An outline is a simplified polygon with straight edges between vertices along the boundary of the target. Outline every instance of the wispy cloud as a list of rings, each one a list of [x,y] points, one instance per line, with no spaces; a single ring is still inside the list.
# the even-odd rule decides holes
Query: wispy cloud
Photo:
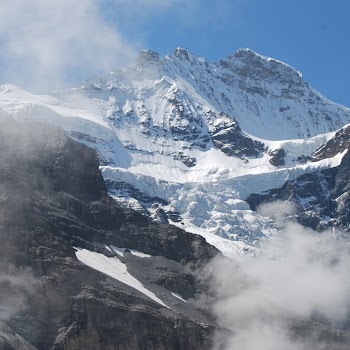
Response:
[[[106,23],[102,14],[99,0],[50,0],[2,0],[0,4],[0,44],[2,71],[2,82],[8,82],[38,89],[51,89],[60,88],[70,82],[76,80],[77,76],[111,70],[113,68],[125,64],[134,54],[134,50],[131,44],[126,41],[116,27]]]
[[[131,18],[130,25],[137,27],[137,21],[145,21],[162,11],[189,9],[195,1],[173,0],[160,1],[156,0],[136,0],[132,2],[123,0],[3,0],[0,3],[0,63],[3,68],[0,74],[0,83],[13,83],[29,89],[43,91],[67,87],[94,74],[104,73],[130,63],[139,48],[144,48],[144,44],[128,41],[126,33],[121,32],[118,24]]]
[[[34,278],[30,270],[21,270],[17,269],[11,265],[6,266],[0,265],[0,290],[2,291],[0,297],[0,321],[6,321],[14,314],[25,309],[28,305],[28,299],[35,294],[40,285],[39,280]]]
[[[0,83],[12,83],[31,90],[45,91],[71,87],[93,75],[104,73],[129,64],[133,59],[139,49],[148,48],[148,28],[152,28],[157,21],[163,26],[168,22],[159,20],[165,17],[175,20],[182,33],[188,35],[184,28],[212,23],[213,28],[228,19],[232,19],[232,5],[227,0],[221,0],[217,2],[194,0],[67,0],[1,0],[0,5],[0,63],[2,68],[0,72]],[[234,0],[235,8],[241,3],[250,0]],[[168,28],[163,28],[164,36]],[[177,39],[174,48],[179,43]]]

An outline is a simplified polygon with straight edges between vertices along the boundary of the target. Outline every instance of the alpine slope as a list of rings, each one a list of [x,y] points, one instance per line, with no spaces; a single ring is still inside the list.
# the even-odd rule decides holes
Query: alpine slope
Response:
[[[305,82],[301,73],[285,63],[258,54],[249,49],[243,49],[217,62],[209,62],[178,47],[174,53],[163,58],[151,50],[141,51],[133,65],[88,80],[80,86],[69,90],[40,95],[35,95],[12,85],[0,85],[0,117],[11,117],[17,120],[37,120],[52,123],[62,128],[74,139],[96,150],[100,158],[101,170],[111,196],[123,207],[132,208],[161,223],[170,223],[205,237],[207,241],[229,256],[242,252],[254,253],[260,241],[276,232],[272,219],[252,210],[246,199],[253,193],[258,194],[282,186],[285,182],[312,171],[338,167],[346,151],[342,149],[323,156],[317,156],[320,149],[335,137],[336,133],[350,122],[350,110],[327,99]]]

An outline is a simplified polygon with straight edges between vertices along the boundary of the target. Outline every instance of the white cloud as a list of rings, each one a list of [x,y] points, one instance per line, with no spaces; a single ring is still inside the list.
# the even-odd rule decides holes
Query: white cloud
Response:
[[[114,26],[107,24],[101,12],[100,0],[2,0],[0,4],[0,41],[2,72],[2,82],[8,82],[38,89],[55,89],[77,80],[77,76],[82,77],[86,74],[108,71],[129,61],[134,54],[133,47],[127,42]]]
[[[56,89],[71,87],[94,75],[107,72],[130,63],[139,49],[152,48],[145,44],[149,38],[148,28],[153,28],[154,22],[162,23],[163,18],[172,18],[178,28],[182,28],[181,35],[188,35],[188,27],[205,25],[209,22],[216,26],[226,21],[220,20],[225,13],[225,19],[233,20],[230,2],[223,0],[216,2],[192,0],[34,0],[0,0],[0,64],[2,68],[0,72],[0,84],[11,83],[32,90],[45,92]],[[166,35],[167,28],[163,27],[160,35]],[[235,0],[233,4],[239,4],[243,0]],[[181,37],[174,44],[174,50]]]
[[[350,244],[339,236],[334,236],[333,232],[317,233],[296,224],[288,224],[283,232],[279,233],[263,245],[259,256],[255,257],[243,256],[234,261],[219,259],[213,262],[209,269],[213,279],[213,288],[218,298],[214,308],[221,326],[232,331],[232,335],[218,334],[216,348],[250,350],[254,349],[269,350],[279,349],[294,350],[319,349],[327,348],[318,337],[317,332],[306,334],[304,339],[296,337],[290,329],[294,321],[309,320],[314,317],[327,320],[333,325],[341,325],[348,317],[350,302],[350,279],[348,271],[350,264]]]

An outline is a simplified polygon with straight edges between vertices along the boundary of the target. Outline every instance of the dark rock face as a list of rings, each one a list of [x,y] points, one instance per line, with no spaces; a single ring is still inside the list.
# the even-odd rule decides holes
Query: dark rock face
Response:
[[[169,203],[158,197],[151,197],[147,195],[133,186],[127,183],[121,181],[119,182],[107,180],[106,183],[109,193],[110,193],[121,198],[127,198],[129,197],[134,198],[140,203],[142,207],[137,209],[137,211],[147,216],[149,215],[147,208],[151,206],[167,205]]]
[[[350,227],[350,153],[348,151],[343,158],[341,163],[338,167],[329,169],[322,171],[316,171],[305,174],[292,181],[287,181],[281,188],[268,191],[262,194],[251,194],[247,200],[253,210],[256,210],[259,205],[265,203],[279,200],[292,202],[295,206],[297,211],[295,217],[297,221],[303,225],[319,230],[332,227],[339,227],[345,230],[349,231]],[[334,150],[332,152],[340,153]]]
[[[312,160],[317,161],[327,158],[333,157],[337,154],[346,150],[350,148],[350,127],[345,127],[347,128],[342,129],[335,134],[329,141],[318,149],[315,153]]]
[[[183,93],[175,92],[167,99],[172,106],[172,115],[169,119],[169,132],[172,137],[175,141],[187,141],[191,143],[191,146],[197,146],[201,148],[205,149],[210,139],[205,129],[203,129],[204,123],[202,119],[198,116],[194,116],[189,107],[188,104],[182,101],[181,97]]]
[[[107,191],[102,177],[98,170],[99,165],[98,160],[94,155],[94,151],[74,141],[66,136],[63,131],[52,128],[43,124],[38,127],[37,124],[29,124],[24,128],[20,128],[17,123],[9,119],[3,126],[0,131],[0,145],[2,152],[0,159],[1,165],[4,171],[3,175],[13,170],[20,183],[24,183],[36,190],[48,195],[55,192],[66,192],[82,201],[99,199],[102,191],[105,195]],[[81,171],[84,166],[85,172]]]
[[[286,154],[283,148],[281,148],[269,152],[269,154],[271,157],[269,161],[273,166],[277,166],[276,167],[285,165],[285,159]]]
[[[240,158],[249,157],[257,157],[261,152],[265,150],[265,145],[262,143],[251,139],[243,134],[241,129],[236,121],[232,119],[223,113],[219,115],[222,119],[222,122],[214,126],[211,131],[211,138],[215,146],[223,152],[229,156],[236,156]]]
[[[262,204],[279,200],[291,202],[295,205],[297,213],[297,221],[303,225],[316,229],[324,228],[325,223],[324,220],[326,216],[332,217],[334,209],[334,201],[330,194],[332,190],[333,182],[333,174],[330,172],[312,172],[314,173],[305,174],[299,177],[295,180],[286,182],[282,188],[269,191],[263,194],[253,194],[248,197],[247,201],[253,210],[256,210],[258,206]]]
[[[54,350],[89,349],[211,349],[211,339],[216,326],[214,321],[194,298],[206,287],[198,283],[195,271],[206,263],[218,253],[216,249],[208,245],[203,238],[166,224],[160,225],[152,222],[137,212],[119,208],[107,194],[95,152],[71,140],[61,131],[45,124],[18,124],[10,119],[0,124],[0,229],[1,246],[0,283],[8,274],[2,266],[11,266],[13,289],[5,289],[0,303],[6,305],[16,296],[17,308],[11,307],[5,317],[1,315],[9,337],[2,337],[0,332],[0,345],[3,349]],[[130,273],[172,309],[167,309],[136,290],[122,283],[84,265],[77,260],[73,246],[84,248],[123,261]],[[127,253],[122,258],[106,249],[105,244],[141,251],[152,256],[146,259]],[[187,304],[173,297],[171,291],[189,299]]]
[[[5,350],[38,350],[33,346],[31,345],[21,337],[17,334],[16,334],[7,326],[2,322],[0,322],[0,349]]]
[[[108,191],[114,198],[118,203],[120,202],[122,207],[125,207],[125,198],[133,198],[136,200],[133,204],[132,209],[133,209],[156,222],[163,224],[168,224],[170,219],[175,222],[179,222],[182,220],[181,216],[178,212],[167,210],[165,211],[161,206],[167,206],[169,203],[158,197],[151,197],[147,195],[133,186],[127,183],[123,182],[119,182],[107,180],[106,184]]]
[[[178,160],[179,160],[188,167],[192,167],[196,166],[197,162],[197,160],[193,157],[187,155],[182,152],[178,152],[173,154],[173,159]]]

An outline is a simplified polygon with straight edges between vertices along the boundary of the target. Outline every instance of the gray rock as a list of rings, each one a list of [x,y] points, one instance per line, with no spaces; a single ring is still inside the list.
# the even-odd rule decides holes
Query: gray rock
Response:
[[[17,123],[10,119],[0,124],[0,178],[1,188],[0,211],[1,265],[14,266],[14,271],[29,271],[28,277],[32,282],[32,289],[12,289],[11,294],[16,292],[19,300],[24,300],[5,321],[12,330],[6,330],[11,336],[11,342],[4,343],[4,349],[53,349],[57,350],[90,349],[210,349],[212,336],[217,326],[208,311],[201,311],[210,306],[198,304],[193,298],[202,293],[206,287],[197,282],[196,272],[218,253],[215,248],[207,244],[203,238],[166,224],[158,225],[136,211],[119,208],[109,196],[99,170],[99,164],[95,152],[69,138],[60,130],[44,124]],[[147,260],[126,253],[123,260],[129,270],[144,286],[158,295],[172,310],[166,308],[134,289],[84,265],[77,260],[73,246],[89,249],[110,256],[114,256],[104,248],[103,244],[138,250],[153,256]],[[174,297],[172,291],[192,300],[185,304]],[[1,300],[9,300],[11,291],[4,289]],[[20,279],[23,274],[18,273],[19,280],[23,285],[28,282]]]

